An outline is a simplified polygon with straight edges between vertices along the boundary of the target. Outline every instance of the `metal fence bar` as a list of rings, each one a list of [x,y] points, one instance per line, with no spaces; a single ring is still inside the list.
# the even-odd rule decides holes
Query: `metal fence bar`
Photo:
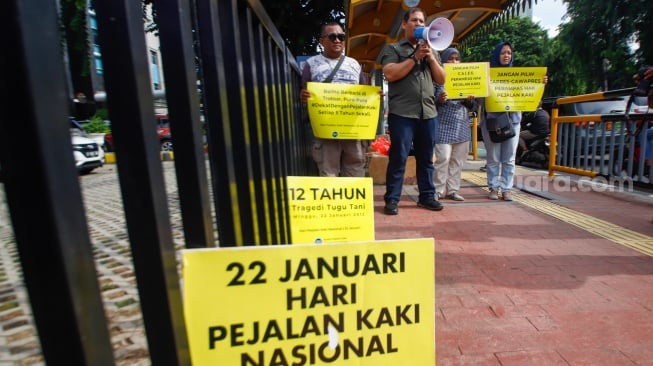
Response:
[[[245,19],[240,24],[240,33],[243,40],[242,44],[243,60],[249,60],[245,68],[248,72],[244,72],[244,83],[250,87],[245,90],[246,99],[252,102],[247,104],[248,112],[252,121],[249,127],[252,154],[253,180],[255,195],[255,209],[260,231],[259,238],[260,243],[268,244],[273,242],[274,235],[272,218],[274,217],[273,206],[274,200],[269,182],[271,181],[270,170],[266,168],[266,156],[269,152],[266,148],[269,144],[269,122],[265,117],[261,99],[263,94],[261,89],[262,71],[264,61],[261,57],[261,43],[259,39],[263,37],[261,31],[250,9],[241,3],[239,14]]]
[[[283,53],[275,46],[276,42],[272,38],[268,38],[262,43],[263,59],[267,61],[263,67],[263,71],[266,87],[265,91],[266,109],[268,113],[270,137],[271,144],[269,148],[271,163],[271,167],[274,167],[273,180],[271,184],[277,198],[274,203],[277,223],[278,228],[277,243],[286,243],[290,241],[288,211],[286,203],[285,177],[289,175],[291,170],[289,162],[291,158],[285,143],[286,138],[283,133],[283,124],[285,123],[281,116],[281,103],[279,79],[279,65],[282,64]],[[265,22],[261,22],[261,26],[265,26]]]
[[[58,24],[56,2],[51,0],[5,0],[0,3],[0,38],[5,49],[0,58],[0,108],[3,112],[0,123],[0,164],[24,280],[27,290],[45,361],[50,365],[114,365],[113,354],[101,299],[79,182],[71,150],[68,116],[68,96]]]
[[[238,21],[234,1],[215,2],[206,0],[198,0],[198,27],[203,63],[209,147],[214,185],[214,195],[221,246],[230,246],[254,244],[254,223],[252,219],[249,174],[251,170],[251,161],[248,142],[246,138],[244,124],[248,123],[248,117],[241,96],[244,86],[242,82],[242,62],[240,46],[235,37],[234,30],[238,30]]]
[[[223,64],[223,56],[220,34],[219,17],[225,15],[218,12],[216,3],[209,0],[197,0],[197,30],[200,47],[200,57],[202,64],[204,103],[208,149],[212,180],[212,185],[217,224],[219,234],[220,246],[235,246],[238,240],[243,240],[238,235],[236,225],[237,208],[234,197],[231,192],[231,187],[236,185],[233,179],[235,169],[230,158],[232,151],[232,137],[229,122],[229,109],[230,105],[226,95],[227,86]]]
[[[154,112],[150,79],[142,75],[149,75],[147,55],[140,3],[127,0],[95,0],[98,23],[99,43],[102,48],[109,112],[111,116],[120,185],[122,191],[125,214],[143,316],[152,363],[186,365],[190,363],[177,267],[176,253],[173,243],[163,175],[159,152],[159,143],[153,130]]]
[[[207,177],[199,123],[200,106],[196,83],[198,71],[204,88],[211,175],[220,245],[281,244],[290,240],[288,211],[285,201],[285,176],[306,174],[313,165],[309,157],[310,134],[302,123],[305,111],[299,100],[299,68],[258,0],[221,1],[207,0],[155,0],[166,80],[170,120],[176,153],[175,165],[187,248],[204,247],[214,245]],[[0,107],[4,112],[0,126],[0,165],[25,281],[46,363],[55,365],[114,365],[114,356],[102,302],[77,171],[72,158],[67,119],[69,100],[58,27],[56,0],[7,0],[0,4],[0,38],[12,53],[0,55]],[[141,307],[152,364],[190,365],[190,359],[181,299],[177,254],[173,241],[158,141],[153,127],[154,109],[140,3],[126,0],[95,0],[98,42],[102,49],[107,104],[111,117],[118,175]],[[192,29],[199,35],[198,68],[194,62]],[[193,24],[192,12],[197,11],[197,24]],[[32,137],[26,147],[24,135]]]
[[[193,18],[195,13],[194,4],[191,0],[155,0],[154,5],[158,15],[158,23],[164,75],[165,75],[170,126],[175,152],[175,166],[184,231],[187,248],[196,248],[216,245],[213,229],[206,165],[206,158],[204,153],[200,120],[200,97],[197,84],[200,63],[195,61],[193,39]]]
[[[283,213],[283,206],[279,203],[285,200],[285,194],[276,186],[276,182],[282,179],[280,163],[275,148],[277,141],[274,132],[275,125],[270,108],[271,103],[270,98],[269,70],[266,66],[270,59],[267,55],[268,44],[262,24],[248,12],[248,23],[253,33],[253,40],[250,46],[250,52],[257,71],[257,83],[255,91],[259,122],[257,125],[260,129],[259,134],[261,175],[265,177],[262,181],[264,203],[267,207],[266,214],[267,237],[268,243],[282,243],[282,228],[286,226],[285,217]]]

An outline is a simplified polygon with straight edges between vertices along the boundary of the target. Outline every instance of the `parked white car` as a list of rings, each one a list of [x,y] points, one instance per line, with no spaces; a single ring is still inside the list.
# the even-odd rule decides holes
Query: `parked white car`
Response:
[[[103,166],[105,159],[104,149],[95,140],[88,138],[81,125],[76,121],[71,119],[71,125],[70,129],[74,156],[76,166],[80,174],[87,174],[99,167]]]

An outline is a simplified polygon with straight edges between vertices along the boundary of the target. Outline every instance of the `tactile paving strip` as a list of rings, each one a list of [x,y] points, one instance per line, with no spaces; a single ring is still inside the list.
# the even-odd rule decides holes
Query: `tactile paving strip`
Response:
[[[529,194],[521,193],[515,190],[513,196],[513,200],[522,204],[568,223],[591,233],[621,245],[629,247],[647,255],[653,256],[653,237],[647,236],[608,222],[565,207],[552,202]],[[467,171],[463,171],[462,179],[480,186],[486,186],[487,184],[485,173]]]

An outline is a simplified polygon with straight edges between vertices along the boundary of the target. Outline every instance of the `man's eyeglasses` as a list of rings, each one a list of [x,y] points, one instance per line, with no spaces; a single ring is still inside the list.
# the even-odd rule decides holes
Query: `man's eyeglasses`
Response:
[[[328,38],[331,42],[335,42],[336,38],[342,42],[344,42],[346,38],[346,37],[345,33],[330,33],[327,35],[322,36],[322,38]]]

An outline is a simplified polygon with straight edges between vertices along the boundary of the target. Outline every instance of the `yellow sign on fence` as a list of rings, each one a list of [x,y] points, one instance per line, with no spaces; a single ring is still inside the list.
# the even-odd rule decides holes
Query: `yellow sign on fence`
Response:
[[[374,140],[379,120],[380,100],[379,87],[366,85],[359,85],[307,82],[307,89],[312,94],[307,103],[309,116],[314,135],[319,138],[330,139],[351,139]]]
[[[543,83],[543,79],[547,71],[546,67],[500,67],[496,68],[490,68],[490,95],[485,101],[486,111],[491,112],[532,111],[535,111],[543,96],[545,84]]]
[[[318,245],[266,246],[183,250],[184,309],[193,365],[261,366],[276,365],[345,365],[368,366],[435,365],[435,333],[434,240],[420,239]]]
[[[369,240],[374,240],[374,224],[373,179],[369,177],[312,177],[290,176],[287,179],[287,192],[291,231],[291,240],[292,244],[305,243],[326,243]]]

